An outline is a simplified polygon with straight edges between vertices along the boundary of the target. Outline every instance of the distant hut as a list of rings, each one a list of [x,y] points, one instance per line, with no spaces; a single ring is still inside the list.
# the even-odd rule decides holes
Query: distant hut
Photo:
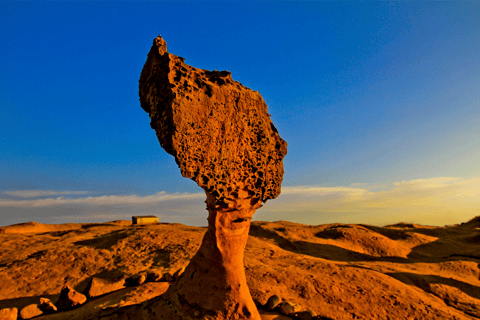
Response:
[[[135,224],[143,224],[158,223],[158,217],[151,215],[147,215],[149,216],[132,216],[132,223]]]

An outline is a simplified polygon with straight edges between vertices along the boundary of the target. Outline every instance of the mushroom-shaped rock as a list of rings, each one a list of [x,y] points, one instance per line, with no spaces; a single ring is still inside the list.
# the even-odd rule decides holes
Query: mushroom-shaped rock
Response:
[[[56,304],[57,308],[61,310],[64,309],[68,309],[79,306],[87,301],[87,299],[85,295],[80,293],[76,291],[68,285],[65,285],[62,289],[60,294],[59,299]]]
[[[266,105],[260,94],[233,80],[229,71],[209,71],[195,68],[184,63],[184,59],[169,53],[164,39],[160,36],[155,39],[140,77],[140,102],[143,109],[148,113],[160,144],[169,154],[173,155],[182,175],[193,180],[205,191],[208,215],[208,228],[198,251],[186,268],[182,277],[172,285],[162,297],[171,306],[170,310],[181,310],[179,318],[194,317],[194,313],[207,314],[210,319],[261,319],[247,287],[243,263],[243,256],[253,213],[269,199],[274,199],[280,194],[283,175],[283,159],[287,152],[287,144],[279,135],[268,114]]]
[[[18,313],[18,309],[16,308],[5,308],[0,310],[0,320],[17,320]]]
[[[40,308],[38,304],[32,304],[25,306],[19,313],[20,319],[30,319],[38,316],[42,314],[43,314],[43,312]]]

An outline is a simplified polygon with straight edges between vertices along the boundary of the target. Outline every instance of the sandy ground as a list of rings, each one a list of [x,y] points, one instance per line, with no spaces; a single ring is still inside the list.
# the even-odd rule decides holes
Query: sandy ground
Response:
[[[480,217],[460,225],[445,227],[429,227],[407,224],[399,224],[382,228],[365,225],[351,225],[337,224],[310,226],[286,222],[253,222],[245,254],[245,265],[248,285],[255,300],[263,304],[274,293],[324,317],[335,319],[480,319]],[[101,224],[76,224],[48,225],[31,223],[0,227],[0,308],[23,307],[45,297],[55,302],[64,284],[68,284],[81,292],[85,289],[91,276],[111,277],[123,274],[134,276],[152,270],[163,272],[174,271],[186,265],[199,247],[205,228],[189,227],[179,224],[133,225],[128,221],[115,221]],[[161,294],[169,285],[164,282],[149,282],[137,287],[130,287],[91,301],[75,310],[42,316],[36,319],[84,319],[91,315],[142,302]],[[263,313],[262,319],[274,320],[289,319],[280,315]]]

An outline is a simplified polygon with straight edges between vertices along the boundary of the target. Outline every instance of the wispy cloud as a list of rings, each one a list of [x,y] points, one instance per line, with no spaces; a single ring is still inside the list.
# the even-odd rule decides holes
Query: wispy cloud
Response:
[[[350,186],[328,187],[305,186],[301,187],[284,187],[281,194],[277,199],[268,201],[254,216],[255,220],[286,220],[310,224],[317,224],[337,222],[348,223],[365,223],[379,225],[404,221],[435,225],[442,225],[462,222],[480,214],[480,178],[463,179],[456,177],[437,177],[437,178],[402,181],[386,186],[382,185],[381,192],[377,185],[361,184],[354,184]],[[59,197],[48,196],[50,191],[17,191],[13,194],[4,192],[24,199],[0,199],[0,207],[12,221],[19,214],[41,217],[56,214],[56,221],[61,214],[63,220],[100,220],[107,217],[111,220],[128,218],[132,215],[153,214],[168,222],[179,222],[191,225],[205,225],[207,214],[204,203],[205,193],[173,193],[161,192],[147,196],[131,195],[85,196],[78,191],[55,192]],[[40,195],[46,197],[38,199],[25,199],[31,197],[39,197]]]
[[[439,178],[423,179],[398,182],[391,185],[387,190],[379,191],[369,191],[376,187],[365,184],[355,184],[349,187],[332,187],[328,188],[316,187],[288,187],[282,188],[282,193],[277,199],[267,203],[259,214],[257,219],[274,220],[287,220],[311,224],[331,222],[341,222],[383,224],[399,222],[403,220],[426,224],[440,225],[463,222],[480,213],[480,178],[464,179],[456,177],[437,177]]]
[[[62,191],[42,190],[16,190],[12,191],[4,191],[0,193],[16,197],[24,198],[45,197],[43,196],[65,195],[83,195],[91,193],[92,192],[86,191]]]
[[[124,219],[130,220],[132,215],[157,215],[161,221],[183,223],[189,225],[206,225],[207,212],[205,208],[205,193],[175,193],[159,192],[155,194],[143,196],[137,195],[119,195],[79,196],[75,194],[68,194],[64,196],[33,199],[12,199],[0,198],[0,226],[29,221],[45,223],[90,222],[97,222]]]
[[[80,205],[84,204],[93,205],[117,205],[150,204],[164,201],[177,200],[187,200],[205,198],[205,194],[201,193],[174,193],[170,194],[163,191],[155,194],[146,196],[130,195],[120,195],[102,196],[92,197],[94,196],[75,198],[63,197],[35,199],[30,200],[2,199],[0,197],[0,206],[25,207],[46,207],[62,205]],[[67,192],[63,193],[55,193],[55,195],[62,194],[78,194],[73,192]]]

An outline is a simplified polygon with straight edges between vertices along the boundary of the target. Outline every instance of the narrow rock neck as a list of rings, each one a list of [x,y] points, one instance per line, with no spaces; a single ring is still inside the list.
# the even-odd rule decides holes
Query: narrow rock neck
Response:
[[[226,208],[217,208],[214,197],[207,192],[207,208],[209,212],[208,221],[208,233],[211,238],[214,251],[212,257],[217,261],[221,261],[225,267],[227,273],[230,269],[236,272],[241,269],[243,275],[243,269],[244,251],[248,237],[251,220],[257,208],[252,207],[238,202],[250,202],[246,200],[239,200],[232,207]]]
[[[215,207],[214,198],[207,193],[207,209],[209,210],[208,229],[204,236],[201,246],[186,268],[183,275],[169,290],[168,295],[172,301],[188,314],[198,314],[207,316],[211,319],[239,319],[260,320],[260,316],[251,296],[246,281],[244,269],[244,252],[248,236],[251,219],[257,208],[244,208],[238,211],[234,208],[220,209]]]

